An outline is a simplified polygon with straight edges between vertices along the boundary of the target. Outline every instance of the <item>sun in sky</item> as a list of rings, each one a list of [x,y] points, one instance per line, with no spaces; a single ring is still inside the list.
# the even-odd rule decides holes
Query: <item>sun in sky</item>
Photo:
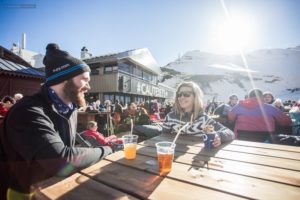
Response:
[[[218,49],[217,52],[225,54],[235,54],[251,50],[258,41],[257,34],[258,27],[254,25],[257,24],[257,19],[250,14],[251,18],[241,11],[233,10],[231,9],[229,10],[224,0],[220,0],[220,4],[222,5],[222,11],[219,16],[218,20],[212,23],[213,32],[213,36],[214,46]]]
[[[217,52],[221,53],[230,54],[236,54],[242,51],[247,51],[252,49],[257,40],[256,31],[257,28],[255,26],[251,21],[242,16],[237,17],[224,19],[213,25],[213,39],[215,48],[217,48]]]

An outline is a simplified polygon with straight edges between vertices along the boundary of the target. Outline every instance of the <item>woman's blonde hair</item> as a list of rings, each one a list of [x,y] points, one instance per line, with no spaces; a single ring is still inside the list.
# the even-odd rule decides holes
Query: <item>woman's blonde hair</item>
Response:
[[[184,82],[180,83],[178,87],[177,86],[175,101],[174,106],[174,110],[177,115],[182,116],[184,112],[180,106],[177,95],[181,87],[188,87],[192,89],[194,97],[193,113],[194,119],[198,117],[201,114],[203,114],[203,103],[202,99],[203,97],[203,93],[199,86],[195,83],[191,81],[187,82]]]

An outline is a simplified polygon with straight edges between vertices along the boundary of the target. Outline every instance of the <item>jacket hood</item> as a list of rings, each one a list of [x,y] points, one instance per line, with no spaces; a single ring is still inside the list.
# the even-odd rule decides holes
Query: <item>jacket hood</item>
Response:
[[[242,100],[238,103],[242,104],[240,105],[248,109],[251,109],[256,107],[260,105],[261,103],[262,105],[262,101],[261,99],[256,97],[251,97],[253,98],[247,98],[249,99]]]

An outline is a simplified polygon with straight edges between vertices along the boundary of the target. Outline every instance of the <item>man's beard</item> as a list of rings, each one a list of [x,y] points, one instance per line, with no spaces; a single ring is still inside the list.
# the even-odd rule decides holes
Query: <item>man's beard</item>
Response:
[[[63,89],[64,93],[69,100],[73,103],[74,103],[81,107],[86,105],[86,100],[85,102],[84,94],[79,90],[81,89],[77,88],[73,81],[74,80],[68,80]]]

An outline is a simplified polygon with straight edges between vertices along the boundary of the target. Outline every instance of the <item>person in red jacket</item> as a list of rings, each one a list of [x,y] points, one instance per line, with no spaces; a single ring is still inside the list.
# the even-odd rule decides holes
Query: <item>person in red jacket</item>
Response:
[[[0,115],[4,117],[5,117],[6,114],[10,108],[11,107],[17,102],[12,98],[14,97],[8,96],[4,96],[1,101],[0,104]]]
[[[101,146],[106,146],[106,145],[110,146],[112,142],[114,143],[121,144],[123,143],[121,139],[117,138],[115,135],[107,136],[109,137],[104,137],[103,134],[100,133],[96,130],[98,129],[97,122],[93,121],[89,121],[87,127],[87,129],[84,134],[87,136],[91,136],[95,138]]]
[[[237,139],[242,139],[242,137],[247,136],[247,140],[262,142],[267,141],[270,135],[275,133],[275,126],[277,125],[282,127],[291,125],[292,123],[290,117],[285,114],[281,111],[273,106],[274,105],[267,104],[263,102],[263,94],[261,90],[257,89],[252,89],[249,93],[249,98],[241,101],[236,105],[232,109],[228,114],[228,119],[233,123],[235,123],[234,130]]]
[[[8,110],[1,101],[0,104],[0,116],[4,117],[8,111]]]

